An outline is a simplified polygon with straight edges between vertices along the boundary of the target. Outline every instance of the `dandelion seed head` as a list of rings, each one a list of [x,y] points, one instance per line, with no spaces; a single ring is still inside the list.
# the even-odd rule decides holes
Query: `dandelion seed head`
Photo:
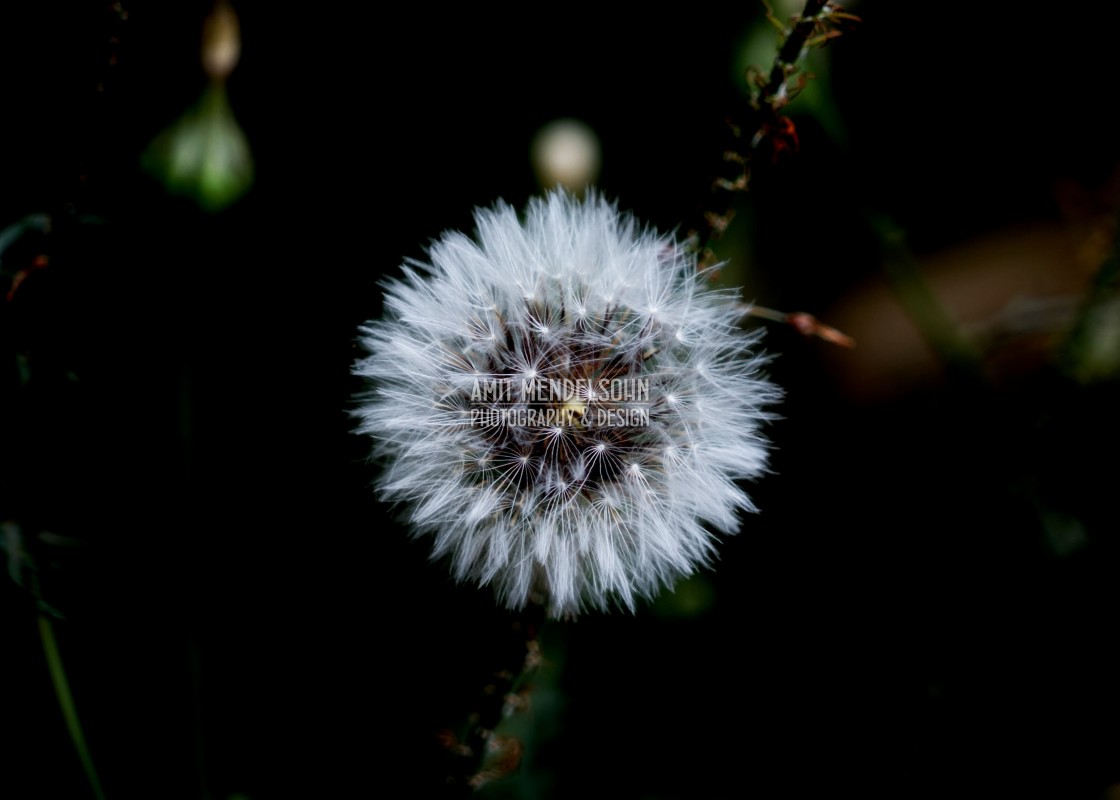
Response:
[[[757,337],[737,327],[744,310],[733,292],[712,289],[696,268],[695,256],[672,238],[646,229],[593,192],[584,201],[556,191],[530,203],[523,220],[505,203],[477,212],[475,239],[448,232],[430,248],[428,263],[406,263],[403,277],[387,285],[385,318],[363,325],[360,339],[368,354],[354,366],[370,385],[354,414],[387,466],[378,486],[384,499],[407,506],[414,532],[434,537],[433,554],[449,557],[455,577],[494,586],[501,601],[514,609],[541,595],[553,616],[634,603],[711,561],[716,534],[737,531],[740,511],[755,510],[739,482],[765,472],[768,452],[760,430],[780,392],[758,373]]]

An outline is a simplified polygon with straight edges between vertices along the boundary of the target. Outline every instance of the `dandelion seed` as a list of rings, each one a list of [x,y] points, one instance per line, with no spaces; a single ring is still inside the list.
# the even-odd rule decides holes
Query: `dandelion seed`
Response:
[[[696,268],[695,256],[671,238],[647,231],[593,192],[584,202],[558,191],[531,203],[523,221],[505,204],[476,212],[476,238],[449,232],[430,248],[430,263],[410,262],[403,278],[386,287],[386,317],[361,328],[361,340],[368,353],[354,368],[371,385],[355,413],[388,466],[379,486],[384,498],[408,506],[415,533],[434,536],[434,556],[449,556],[455,576],[493,585],[504,604],[517,608],[539,594],[553,615],[572,615],[588,607],[607,608],[613,601],[628,608],[711,560],[716,534],[736,532],[739,512],[755,508],[737,481],[764,473],[768,454],[759,429],[780,392],[758,374],[757,338],[738,329],[744,309],[733,292],[711,289]]]

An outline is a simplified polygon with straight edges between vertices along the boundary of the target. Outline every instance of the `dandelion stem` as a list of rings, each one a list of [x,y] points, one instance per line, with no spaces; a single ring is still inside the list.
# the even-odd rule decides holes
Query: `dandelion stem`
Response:
[[[504,668],[495,672],[483,690],[478,707],[466,722],[457,737],[445,736],[444,744],[461,758],[456,759],[447,783],[468,794],[495,780],[513,775],[519,767],[524,744],[520,737],[504,733],[504,719],[518,710],[520,701],[531,689],[531,682],[542,666],[540,636],[547,621],[544,606],[534,602],[529,605],[512,625],[513,636]]]
[[[92,792],[96,800],[105,800],[105,796],[86,743],[70,690],[64,666],[58,648],[51,620],[43,614],[38,615],[38,626],[51,679],[68,731],[77,751]]]

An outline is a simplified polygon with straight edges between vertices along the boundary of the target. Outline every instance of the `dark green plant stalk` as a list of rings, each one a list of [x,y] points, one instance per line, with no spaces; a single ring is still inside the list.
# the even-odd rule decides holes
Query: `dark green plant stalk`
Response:
[[[981,353],[975,345],[963,332],[936,296],[917,267],[913,256],[906,243],[904,231],[887,217],[872,218],[872,227],[878,233],[883,249],[883,270],[892,290],[907,313],[932,348],[948,367],[979,380],[981,375]]]
[[[41,612],[38,617],[38,625],[45,656],[55,692],[69,733],[76,749],[94,797],[98,800],[105,800],[105,795],[88,749],[70,689],[65,670],[58,648],[51,620]]]
[[[1066,372],[1084,380],[1092,370],[1092,337],[1097,317],[1107,303],[1116,298],[1120,290],[1120,221],[1113,236],[1112,247],[1097,273],[1089,292],[1059,355],[1059,363]]]

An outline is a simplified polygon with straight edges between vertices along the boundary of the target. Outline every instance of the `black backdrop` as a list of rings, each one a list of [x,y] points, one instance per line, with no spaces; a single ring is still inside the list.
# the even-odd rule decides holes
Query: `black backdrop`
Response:
[[[613,14],[591,6],[512,13],[478,10],[239,6],[245,48],[229,94],[254,151],[258,181],[243,202],[216,216],[170,198],[137,168],[139,151],[202,91],[195,49],[204,5],[139,3],[123,24],[105,7],[34,7],[5,25],[1,226],[38,211],[53,214],[49,265],[4,314],[3,513],[84,543],[52,552],[43,583],[67,620],[56,624],[80,712],[109,797],[425,796],[441,784],[435,733],[467,713],[504,640],[508,619],[485,590],[456,586],[372,493],[366,443],[348,433],[355,326],[380,312],[378,281],[446,228],[469,228],[471,209],[503,197],[518,206],[536,190],[527,155],[531,134],[554,117],[579,116],[599,132],[605,152],[601,188],[648,222],[671,229],[703,205],[727,119],[743,101],[731,63],[755,10],[695,7]],[[652,612],[587,616],[552,635],[563,656],[560,731],[533,758],[553,796],[699,797],[823,795],[845,790],[871,797],[1037,796],[1092,799],[1120,778],[1117,681],[1106,649],[1115,635],[1115,384],[1076,390],[1044,373],[997,393],[945,381],[882,403],[858,403],[840,392],[824,366],[829,346],[774,329],[772,375],[789,393],[772,434],[775,472],[751,492],[763,510],[721,546],[720,562],[705,578],[717,601],[705,614],[679,621]],[[1110,24],[1087,11],[1027,15],[1004,3],[954,6],[863,2],[863,26],[834,46],[831,78],[849,138],[843,151],[806,118],[797,155],[761,172],[750,200],[767,305],[820,312],[879,267],[861,209],[890,210],[922,252],[1010,223],[1057,218],[1051,186],[1064,177],[1102,187],[1117,160]],[[31,598],[7,584],[0,609],[5,699],[0,797],[83,797],[86,789],[45,674]],[[1047,551],[1027,486],[1042,485],[1081,514],[1090,544],[1068,558]],[[14,352],[35,352],[36,380],[20,390]]]

